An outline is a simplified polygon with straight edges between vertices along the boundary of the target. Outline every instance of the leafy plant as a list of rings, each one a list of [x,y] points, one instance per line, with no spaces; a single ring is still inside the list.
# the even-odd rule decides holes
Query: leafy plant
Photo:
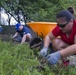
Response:
[[[76,67],[60,67],[57,65],[49,65],[48,67],[47,63],[41,63],[41,59],[39,57],[37,53],[34,53],[35,49],[33,50],[30,49],[28,44],[21,44],[23,45],[19,44],[15,44],[14,46],[11,42],[4,42],[0,41],[0,75],[76,75],[76,70],[75,72],[76,68]]]

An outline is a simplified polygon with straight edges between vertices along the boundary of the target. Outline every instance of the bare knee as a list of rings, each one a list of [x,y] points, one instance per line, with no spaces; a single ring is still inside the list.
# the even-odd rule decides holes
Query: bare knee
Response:
[[[56,40],[53,40],[52,45],[53,43],[53,47],[57,50],[60,50],[60,43],[58,39],[54,39]]]
[[[67,44],[59,38],[58,38],[54,40],[53,39],[52,45],[53,43],[53,47],[57,50],[60,50],[68,46],[68,44]]]
[[[26,39],[30,41],[31,41],[32,37],[31,34],[26,34]]]

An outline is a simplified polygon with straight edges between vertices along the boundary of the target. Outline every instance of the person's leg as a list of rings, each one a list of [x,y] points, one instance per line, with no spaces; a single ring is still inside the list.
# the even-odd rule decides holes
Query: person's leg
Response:
[[[61,58],[66,58],[68,56],[76,54],[76,44],[72,45],[71,45],[61,50],[60,51]],[[75,62],[76,64],[76,62],[72,61],[67,59],[68,60],[64,59],[63,60],[63,65],[66,66],[71,65],[72,66],[76,65]],[[68,64],[67,65],[67,63],[68,63]]]
[[[29,42],[29,44],[32,38],[31,34],[29,33],[27,34],[25,34],[22,38],[21,44],[25,42]]]
[[[52,41],[53,48],[54,46],[55,51],[63,49],[69,46],[70,45],[61,40],[61,38],[57,38]]]
[[[52,41],[54,42],[52,42],[54,50],[56,51],[60,50],[59,51],[66,48],[66,47],[71,46],[60,39],[62,38],[58,38],[54,40]],[[62,58],[63,63],[64,62],[68,61],[67,57],[63,57],[65,58]]]
[[[17,36],[15,39],[15,41],[19,42],[20,43],[22,39],[22,37],[21,36]]]
[[[23,35],[21,43],[22,45],[26,40],[26,35]]]
[[[62,62],[64,66],[72,65],[76,65],[75,62],[68,60],[67,57],[68,56],[75,54],[76,54],[76,45],[69,45],[64,42],[60,39],[56,39],[53,41],[53,45],[55,49],[56,50],[60,50],[61,58],[62,58]]]
[[[30,44],[32,38],[33,38],[31,34],[29,33],[27,34],[26,35],[26,42],[27,40]]]
[[[71,45],[61,50],[54,53],[50,54],[45,58],[47,58],[47,62],[50,64],[55,64],[59,61],[58,60],[64,57],[66,57],[72,55],[76,53],[76,44],[72,44],[74,45]],[[66,66],[70,65],[70,62],[67,62],[69,63],[63,66]],[[71,66],[74,65],[72,66],[76,65],[76,64],[72,63]]]

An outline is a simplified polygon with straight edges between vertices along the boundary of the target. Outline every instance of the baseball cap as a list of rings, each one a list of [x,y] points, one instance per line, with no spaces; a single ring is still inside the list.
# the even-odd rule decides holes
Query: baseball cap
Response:
[[[16,29],[17,30],[18,30],[20,25],[22,24],[18,23],[15,25]]]

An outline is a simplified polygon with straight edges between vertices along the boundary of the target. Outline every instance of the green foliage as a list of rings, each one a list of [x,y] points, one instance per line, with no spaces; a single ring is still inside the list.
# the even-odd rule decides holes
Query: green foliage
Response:
[[[29,49],[27,45],[19,45],[21,44],[15,45],[15,46],[9,43],[3,42],[0,41],[0,74],[3,75],[11,75],[9,74],[16,75],[25,75],[24,72],[25,74],[27,70],[27,73],[29,70],[29,73],[31,69],[32,71],[32,67],[35,66],[39,65],[39,61],[38,63],[37,58],[35,58],[33,51]]]
[[[39,60],[38,55],[35,55],[34,50],[31,50],[29,47],[29,45],[25,44],[22,45],[20,44],[13,45],[11,42],[7,43],[9,42],[4,42],[0,41],[0,75],[76,75],[76,71],[74,70],[76,70],[76,66],[74,67],[58,67],[57,65],[53,65],[49,66],[45,63],[44,64],[41,64]],[[43,68],[39,66],[43,65],[41,66],[43,66]]]
[[[56,21],[56,18],[55,17],[57,13],[61,10],[66,9],[70,6],[74,7],[75,9],[76,7],[75,5],[76,1],[74,0],[75,1],[71,0],[10,0],[12,1],[8,0],[1,0],[0,2],[0,6],[1,6],[6,10],[16,19],[17,19],[17,16],[19,12],[19,10],[22,11],[24,17],[24,14],[26,16],[28,20],[41,21]]]

